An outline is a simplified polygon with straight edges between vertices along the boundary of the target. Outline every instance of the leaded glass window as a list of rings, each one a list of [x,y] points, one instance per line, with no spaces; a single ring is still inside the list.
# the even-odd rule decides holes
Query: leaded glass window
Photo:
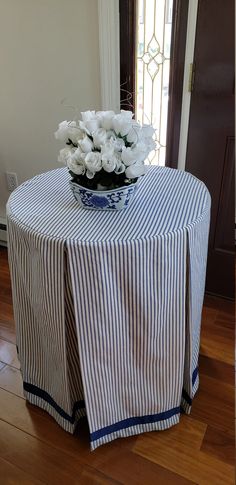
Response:
[[[148,163],[165,166],[166,141],[168,106],[169,77],[170,59],[171,29],[172,27],[172,12],[173,0],[138,0],[137,23],[136,58],[136,117],[139,122],[144,123],[152,123],[156,131],[155,136],[158,148],[149,155]]]

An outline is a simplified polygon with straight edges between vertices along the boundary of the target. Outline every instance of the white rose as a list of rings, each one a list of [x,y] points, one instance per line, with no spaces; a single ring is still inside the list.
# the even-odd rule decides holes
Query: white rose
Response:
[[[80,147],[80,146],[77,148],[76,148],[72,156],[72,159],[76,161],[81,160],[82,158],[81,156],[83,152],[82,151]]]
[[[134,178],[139,177],[145,174],[146,173],[146,169],[145,165],[141,162],[136,162],[136,163],[126,168],[125,173],[127,178]]]
[[[101,156],[102,155],[98,152],[90,152],[89,154],[88,152],[85,158],[85,165],[88,171],[92,173],[94,173],[100,171],[102,167]],[[87,176],[87,173],[86,174]]]
[[[121,155],[121,159],[123,163],[127,166],[129,166],[133,164],[137,161],[137,152],[129,147],[123,147]]]
[[[125,172],[126,167],[125,166],[117,157],[116,160],[116,166],[115,170],[114,170],[116,174],[120,174],[124,172]]]
[[[99,147],[99,148],[106,143],[107,137],[107,133],[105,129],[101,128],[97,130],[93,133],[93,142],[95,147]]]
[[[148,154],[151,151],[156,149],[156,143],[152,138],[148,139],[150,138],[146,138],[145,140],[147,148]]]
[[[80,129],[82,132],[88,134],[86,135],[91,135],[90,131],[87,129],[85,123],[83,121],[79,121],[79,125]]]
[[[98,119],[92,119],[94,120],[90,120],[86,122],[85,121],[85,125],[87,129],[92,134],[97,130],[99,129],[100,125],[100,123]]]
[[[90,120],[86,122],[80,121],[79,122],[79,126],[81,130],[89,135],[92,135],[94,131],[95,131],[100,128],[100,123],[98,119],[93,119],[95,120]]]
[[[100,120],[101,118],[101,117],[107,112],[103,110],[104,111],[98,111],[97,110],[96,115]]]
[[[83,175],[85,172],[85,168],[84,164],[82,160],[77,161],[72,158],[69,158],[67,161],[67,167],[74,173],[78,175]]]
[[[95,172],[91,172],[88,170],[86,170],[86,174],[87,178],[91,179],[94,178]]]
[[[70,156],[71,158],[72,153],[73,153],[69,147],[70,146],[66,147],[60,150],[58,158],[58,162],[61,163],[65,164],[65,165],[67,164],[67,160]]]
[[[122,114],[118,114],[113,117],[113,123],[112,121],[114,131],[117,135],[120,134],[121,136],[125,136],[128,134],[132,127],[132,119],[129,117]]]
[[[114,111],[104,111],[100,117],[101,127],[106,130],[108,131],[112,129],[113,125],[113,119],[115,115]]]
[[[132,151],[133,151],[135,158],[136,156],[136,161],[144,161],[147,156],[149,152],[149,150],[146,143],[141,141],[142,142],[138,142],[133,148],[132,146]]]
[[[110,141],[106,143],[101,147],[101,153],[102,159],[106,159],[111,158],[114,154],[114,144]]]
[[[74,121],[69,121],[65,120],[60,123],[58,129],[54,134],[56,139],[65,143],[66,142],[67,142],[69,138],[73,137],[76,131],[79,130],[77,126],[76,128],[76,122]]]
[[[112,157],[108,159],[105,159],[105,157],[102,161],[102,167],[105,171],[109,173],[114,171],[116,167],[117,163],[117,160],[115,156]]]
[[[78,142],[79,146],[83,152],[87,153],[91,152],[91,151],[94,147],[93,143],[89,137],[87,136],[86,135],[83,139]]]
[[[109,140],[115,137],[116,136],[113,129],[112,130],[108,130],[107,133],[107,140]]]
[[[62,121],[64,122],[60,123],[57,132],[55,132],[55,138],[65,143],[66,142],[70,139],[71,140],[73,144],[77,145],[79,139],[81,139],[83,135],[82,131],[77,126],[75,121]]]
[[[145,125],[145,123],[142,127],[142,133],[145,138],[150,137],[154,136],[155,130],[151,125]]]
[[[88,134],[91,134],[98,129],[99,129],[100,125],[100,120],[95,111],[87,111],[81,113],[82,117],[82,121],[79,122],[79,124],[80,128]]]
[[[127,136],[127,141],[130,143],[136,143],[140,140],[141,132],[141,128],[139,124],[138,123],[134,123],[136,124],[133,124]]]
[[[81,114],[83,122],[86,122],[90,120],[95,118],[96,114],[95,115],[95,111],[91,111],[87,110],[89,111],[81,112]]]
[[[115,151],[120,152],[121,152],[123,147],[125,147],[125,143],[123,139],[121,138],[114,138],[114,136],[110,138],[110,142],[113,144],[114,148]]]
[[[72,142],[73,144],[77,146],[80,139],[81,140],[83,137],[83,132],[77,127],[73,127],[75,128],[71,128],[69,134],[69,138]]]
[[[132,120],[133,116],[134,115],[132,111],[126,110],[121,110],[121,115],[128,119]]]

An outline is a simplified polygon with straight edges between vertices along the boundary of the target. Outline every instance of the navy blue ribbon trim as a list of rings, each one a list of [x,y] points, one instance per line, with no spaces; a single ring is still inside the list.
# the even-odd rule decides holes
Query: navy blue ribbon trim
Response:
[[[43,390],[32,384],[25,382],[23,382],[23,387],[25,391],[35,395],[41,398],[53,407],[59,415],[68,421],[72,424],[74,424],[76,411],[79,409],[84,409],[85,407],[85,402],[82,400],[75,402],[73,409],[72,416],[71,416],[64,411],[54,400],[47,392]]]
[[[183,411],[179,406],[170,410],[161,413],[136,417],[128,418],[113,424],[114,425],[107,426],[90,434],[91,441],[94,441],[108,434],[110,434],[116,431],[140,424],[148,424],[158,422],[169,418]],[[85,409],[85,404],[84,400],[77,401],[74,405],[73,408],[72,416],[66,413],[54,400],[47,392],[30,383],[23,382],[23,387],[25,391],[35,395],[39,397],[45,401],[53,407],[59,415],[68,421],[72,424],[74,424],[76,411],[79,409]],[[183,388],[182,396],[189,405],[192,405],[192,400],[186,391]],[[198,375],[198,366],[194,371],[192,377],[192,385],[194,385]]]
[[[192,404],[192,400],[189,396],[187,392],[183,389],[182,394],[182,396],[187,403],[187,404],[191,405]]]
[[[90,441],[94,441],[104,436],[120,430],[125,429],[129,427],[141,424],[148,424],[157,422],[168,419],[175,415],[180,413],[180,407],[177,407],[161,413],[149,415],[134,417],[128,418],[120,421],[113,424],[100,429],[90,434]]]
[[[182,396],[187,403],[188,404],[191,406],[192,404],[192,400],[186,391],[183,388],[182,395]],[[192,385],[193,387],[195,383],[198,375],[199,370],[198,366],[197,366],[192,375]]]
[[[199,367],[197,366],[193,373],[192,378],[192,386],[194,386],[196,380],[198,375],[199,369]]]

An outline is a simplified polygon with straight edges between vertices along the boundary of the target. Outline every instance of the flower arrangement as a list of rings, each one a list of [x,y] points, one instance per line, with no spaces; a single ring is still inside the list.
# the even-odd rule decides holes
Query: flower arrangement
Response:
[[[64,121],[60,123],[58,129],[55,133],[55,138],[67,144],[66,147],[60,150],[58,161],[63,163],[67,166],[72,177],[72,181],[84,187],[95,190],[108,190],[135,183],[137,179],[145,174],[147,168],[144,162],[151,150],[155,149],[155,141],[153,140],[154,130],[151,125],[145,125],[141,126],[137,121],[133,119],[133,112],[121,110],[120,114],[116,114],[112,111],[91,111],[81,112],[82,120],[77,121]]]

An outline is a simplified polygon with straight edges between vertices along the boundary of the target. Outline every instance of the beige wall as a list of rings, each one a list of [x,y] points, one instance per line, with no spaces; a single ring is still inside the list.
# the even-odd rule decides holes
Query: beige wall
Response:
[[[72,111],[60,103],[63,98],[67,98],[66,104],[78,106],[79,111],[93,108],[101,110],[98,39],[98,21],[97,0],[0,0],[0,217],[5,217],[5,206],[9,193],[6,188],[5,179],[5,171],[17,172],[19,183],[37,174],[58,167],[57,154],[61,146],[54,138],[53,134],[61,120],[73,118]]]

